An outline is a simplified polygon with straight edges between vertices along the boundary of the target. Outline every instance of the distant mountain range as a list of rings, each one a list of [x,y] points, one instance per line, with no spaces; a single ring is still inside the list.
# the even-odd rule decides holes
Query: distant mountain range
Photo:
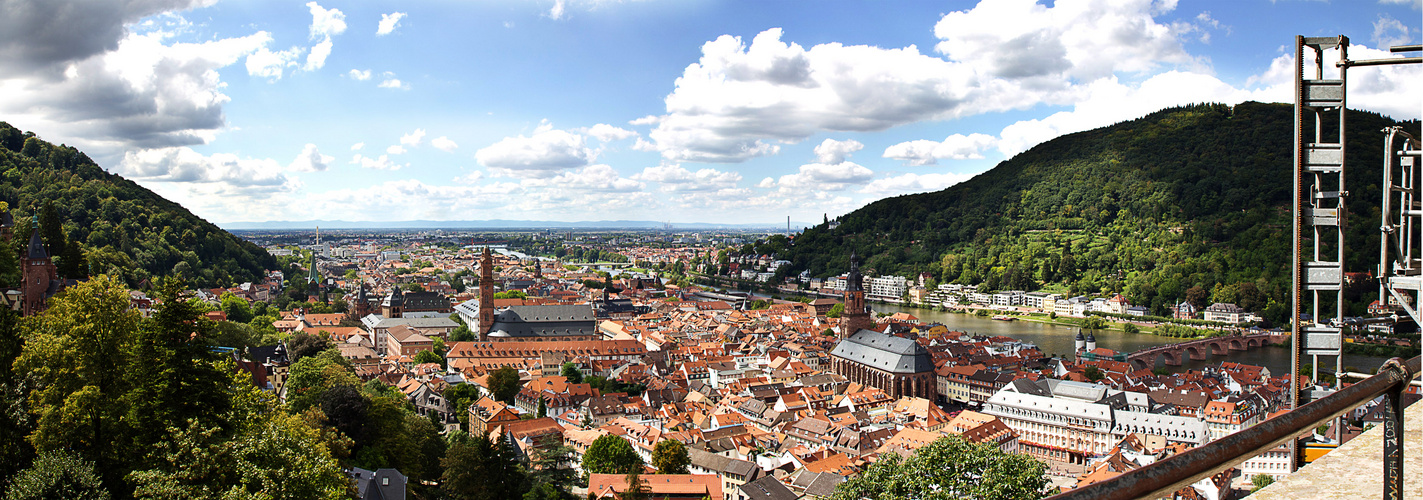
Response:
[[[495,220],[469,220],[447,221],[421,220],[399,221],[354,221],[332,220],[240,222],[218,224],[226,230],[293,230],[321,228],[334,229],[482,229],[499,230],[522,229],[661,229],[667,226],[666,222],[625,220],[601,221],[573,221]],[[671,230],[707,230],[722,229],[745,230],[785,230],[785,224],[769,223],[754,223],[740,224],[695,222],[691,223],[670,223]],[[813,224],[802,222],[791,222],[791,229],[798,231]]]

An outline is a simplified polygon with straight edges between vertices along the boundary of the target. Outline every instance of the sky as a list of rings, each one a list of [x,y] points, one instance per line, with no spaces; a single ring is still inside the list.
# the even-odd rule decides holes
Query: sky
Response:
[[[82,150],[107,170],[138,182],[212,222],[457,220],[644,221],[733,223],[820,222],[886,197],[944,189],[1056,136],[1132,119],[1165,107],[1199,102],[1292,101],[1294,36],[1349,36],[1351,59],[1393,57],[1387,46],[1423,41],[1423,0],[1068,0],[898,1],[530,0],[524,1],[0,0],[0,121]],[[1423,114],[1423,65],[1354,68],[1349,75],[1350,106],[1411,120]]]

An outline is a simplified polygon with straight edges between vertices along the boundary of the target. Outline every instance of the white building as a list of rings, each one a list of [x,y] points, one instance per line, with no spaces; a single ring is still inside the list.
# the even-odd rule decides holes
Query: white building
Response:
[[[1149,402],[1146,394],[1114,390],[1102,385],[1056,380],[1043,380],[1035,383],[1026,379],[1018,379],[997,392],[985,402],[983,413],[996,416],[1018,434],[1022,450],[1034,456],[1081,464],[1108,453],[1129,433],[1163,436],[1167,441],[1200,445],[1209,441],[1210,435],[1204,422],[1197,418],[1147,413]]]
[[[908,292],[908,280],[900,276],[883,276],[866,279],[865,283],[867,290],[867,298],[874,300],[883,300],[896,301],[901,299]]]

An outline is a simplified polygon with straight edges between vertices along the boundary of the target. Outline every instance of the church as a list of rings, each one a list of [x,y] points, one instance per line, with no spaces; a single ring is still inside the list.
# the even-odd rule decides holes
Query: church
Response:
[[[851,382],[878,388],[894,399],[907,396],[936,400],[937,387],[932,357],[928,351],[914,340],[885,334],[871,329],[876,325],[864,300],[863,281],[857,256],[852,253],[844,298],[845,310],[841,317],[840,341],[831,352],[831,371],[845,377]]]

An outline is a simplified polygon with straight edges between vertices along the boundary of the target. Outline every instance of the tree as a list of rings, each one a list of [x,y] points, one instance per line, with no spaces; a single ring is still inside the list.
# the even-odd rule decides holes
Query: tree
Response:
[[[445,389],[443,395],[451,411],[457,414],[463,427],[467,429],[469,424],[468,417],[469,419],[468,407],[479,399],[479,386],[469,383],[452,385]]]
[[[506,366],[492,372],[488,378],[488,383],[489,389],[495,399],[510,404],[514,404],[514,399],[520,389],[520,380],[519,373],[511,367]]]
[[[575,451],[573,447],[566,445],[554,434],[538,438],[538,446],[535,447],[530,464],[532,469],[531,474],[532,479],[536,486],[552,486],[556,491],[565,492],[574,484],[576,478],[572,466],[572,456]]]
[[[127,288],[111,277],[101,276],[71,287],[53,298],[45,314],[27,319],[24,324],[26,343],[14,366],[17,372],[27,373],[35,384],[28,397],[31,412],[35,417],[35,429],[27,438],[40,452],[63,449],[76,451],[94,464],[109,490],[121,485],[122,465],[130,456],[126,443],[129,427],[122,422],[126,411],[124,395],[128,392],[130,379],[125,376],[140,319],[137,311],[131,309]]]
[[[289,360],[294,363],[305,357],[315,355],[327,350],[330,346],[329,341],[324,335],[315,335],[304,331],[293,334],[287,342],[287,349]]]
[[[690,460],[686,447],[682,442],[674,439],[664,439],[656,444],[652,452],[652,466],[661,474],[687,474]]]
[[[445,361],[443,357],[433,351],[425,350],[418,353],[411,359],[415,364],[434,363],[439,364],[443,366]]]
[[[1210,293],[1202,287],[1198,286],[1194,286],[1186,290],[1185,295],[1186,301],[1190,303],[1195,307],[1197,311],[1203,310],[1208,305],[1206,302],[1208,301]]]
[[[450,333],[450,340],[453,342],[462,342],[473,341],[477,338],[467,325],[462,323]]]
[[[90,500],[108,500],[110,495],[95,472],[94,464],[68,452],[60,451],[42,452],[31,466],[15,476],[10,484],[5,497],[6,500],[38,500],[61,499]]]
[[[1253,486],[1252,493],[1264,488],[1274,483],[1274,479],[1271,475],[1265,474],[1257,474],[1251,477],[1251,481]]]
[[[339,386],[360,386],[360,381],[355,376],[348,365],[343,364],[344,360],[336,353],[335,358],[342,361],[333,360],[329,354],[335,350],[329,350],[315,356],[308,356],[291,365],[287,382],[287,402],[293,412],[301,412],[310,407],[319,403],[321,397],[329,389]]]
[[[150,318],[143,321],[136,335],[129,365],[125,371],[132,389],[125,395],[126,424],[132,428],[134,450],[149,450],[168,437],[167,428],[191,422],[206,425],[226,426],[231,402],[228,373],[233,369],[231,362],[221,354],[211,349],[208,335],[211,324],[193,304],[181,296],[184,284],[178,279],[167,279],[160,283],[158,295],[163,299]],[[145,457],[145,461],[153,461],[155,457]]]
[[[614,474],[625,474],[644,465],[643,461],[629,442],[620,436],[608,434],[598,438],[590,445],[583,458],[582,467],[585,473]]]
[[[836,303],[826,314],[826,318],[839,318],[844,312],[845,307],[843,303]]]
[[[536,418],[546,418],[547,408],[546,403],[544,398],[540,396],[538,409],[536,414]]]
[[[319,431],[309,426],[300,418],[280,410],[272,396],[255,388],[248,377],[239,375],[232,378],[239,382],[235,397],[235,428],[230,434],[217,427],[206,427],[191,421],[184,429],[169,428],[170,437],[157,445],[156,452],[163,459],[157,467],[132,473],[128,479],[135,485],[135,497],[176,500],[190,498],[260,498],[327,499],[348,498],[353,492],[347,478],[325,444]]]
[[[618,500],[644,500],[648,498],[649,488],[643,482],[640,477],[640,467],[631,469],[625,476],[626,488],[622,493],[617,495]]]
[[[1103,379],[1104,375],[1098,367],[1094,366],[1087,366],[1084,370],[1084,376],[1090,381],[1094,382]]]
[[[1131,323],[1126,323],[1123,328],[1124,332],[1129,334],[1133,334],[1140,333],[1140,329],[1135,324]]]
[[[476,435],[465,441],[454,444],[441,462],[444,468],[441,486],[446,495],[452,498],[467,500],[501,500],[521,497],[528,488],[526,474],[511,450],[502,442],[491,442],[486,435]]]
[[[228,320],[240,323],[246,323],[252,321],[254,316],[250,309],[250,305],[246,299],[234,295],[230,292],[224,292],[221,298],[221,309],[226,315]]]
[[[944,436],[919,449],[907,459],[897,454],[886,454],[858,476],[838,485],[832,498],[836,500],[857,500],[863,498],[910,498],[932,500],[964,498],[982,500],[1041,499],[1043,489],[1048,483],[1043,464],[1026,455],[1004,453],[994,445],[969,443],[958,436]]]
[[[562,365],[561,375],[566,378],[567,382],[571,384],[579,384],[583,383],[583,375],[576,364],[572,362],[567,362]]]

